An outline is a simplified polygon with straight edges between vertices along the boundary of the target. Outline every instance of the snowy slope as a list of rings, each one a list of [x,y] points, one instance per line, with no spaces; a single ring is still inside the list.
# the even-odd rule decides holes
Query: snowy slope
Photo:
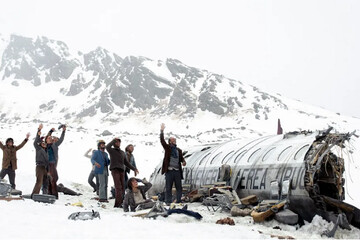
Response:
[[[181,215],[153,220],[145,220],[134,217],[118,209],[113,209],[114,200],[110,200],[109,204],[98,205],[96,201],[90,199],[95,196],[87,182],[87,177],[91,168],[89,159],[83,156],[87,149],[96,146],[96,140],[102,131],[82,129],[78,130],[70,127],[66,134],[64,143],[60,147],[60,158],[58,167],[59,175],[58,183],[62,183],[66,186],[84,194],[80,196],[66,196],[61,193],[58,201],[53,205],[37,203],[30,200],[6,202],[0,201],[3,215],[8,217],[1,220],[2,225],[6,225],[7,221],[16,222],[16,235],[12,232],[6,231],[3,236],[9,238],[44,239],[48,238],[61,239],[94,239],[99,238],[118,239],[119,230],[122,237],[133,239],[145,238],[154,239],[166,239],[170,233],[174,239],[194,238],[199,239],[269,238],[273,235],[306,239],[321,238],[321,233],[330,229],[333,225],[320,218],[316,218],[311,222],[301,227],[297,226],[287,226],[279,223],[274,220],[261,224],[255,224],[251,217],[238,217],[234,218],[236,226],[222,226],[214,224],[218,219],[229,217],[228,213],[217,213],[209,212],[204,206],[197,204],[190,204],[189,209],[200,213],[205,218],[200,221]],[[140,171],[139,178],[148,177],[160,160],[163,154],[158,138],[158,133],[150,135],[118,135],[123,139],[122,148],[129,143],[135,143],[135,150],[134,154]],[[18,152],[18,166],[16,182],[17,188],[23,190],[24,193],[30,193],[35,183],[35,153],[31,141],[25,147]],[[12,124],[1,129],[1,138],[8,136],[13,136],[16,143],[20,142],[27,131],[31,131],[33,137],[36,131],[37,124],[32,123],[18,125]],[[72,213],[79,211],[90,211],[92,210],[99,211],[101,216],[100,220],[72,222],[66,218]],[[335,238],[356,239],[360,234],[360,230],[354,228],[350,231],[338,229]],[[193,145],[190,139],[179,139],[179,145],[185,149],[188,144]],[[352,188],[356,188],[356,183],[359,183],[359,174],[352,176],[355,183],[350,184]],[[80,202],[84,205],[83,209],[69,205]],[[46,124],[45,129],[58,126],[53,124]],[[113,180],[109,177],[109,186],[113,185]],[[101,137],[109,142],[112,137]],[[57,131],[54,135],[60,135]]]

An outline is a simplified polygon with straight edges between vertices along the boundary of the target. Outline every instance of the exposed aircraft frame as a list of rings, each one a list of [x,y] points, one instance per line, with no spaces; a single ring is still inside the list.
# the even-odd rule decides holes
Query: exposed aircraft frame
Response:
[[[195,147],[186,151],[185,156],[187,163],[183,170],[184,177],[183,184],[189,184],[193,190],[205,185],[212,184],[220,180],[225,181],[235,190],[240,198],[255,194],[260,200],[267,199],[288,199],[288,208],[298,214],[300,221],[305,220],[310,222],[316,214],[345,228],[349,228],[347,222],[360,229],[360,210],[353,206],[344,202],[345,196],[343,172],[344,174],[344,166],[343,151],[345,147],[345,142],[349,140],[354,133],[331,133],[332,128],[325,131],[315,132],[304,131],[300,132],[293,132],[281,135],[266,136],[251,141],[233,140],[226,143]],[[158,165],[149,180],[153,183],[152,193],[164,192],[165,181],[161,171],[161,165]],[[221,167],[228,165],[231,169],[231,176],[220,179]]]

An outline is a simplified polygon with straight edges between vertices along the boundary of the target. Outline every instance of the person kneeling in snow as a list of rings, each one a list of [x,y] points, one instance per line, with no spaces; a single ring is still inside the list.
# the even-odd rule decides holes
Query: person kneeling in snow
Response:
[[[148,182],[145,178],[142,180],[133,177],[128,180],[128,190],[125,196],[123,207],[125,212],[129,212],[129,205],[131,211],[135,211],[138,205],[140,209],[146,209],[151,208],[154,206],[155,202],[154,202],[150,199],[146,199],[145,194],[152,186],[152,184]],[[138,182],[142,182],[145,186],[138,186]]]

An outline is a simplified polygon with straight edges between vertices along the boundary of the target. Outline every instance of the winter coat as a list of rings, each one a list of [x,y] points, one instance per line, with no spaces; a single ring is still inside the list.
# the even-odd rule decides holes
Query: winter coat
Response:
[[[40,145],[41,141],[40,137],[37,132],[34,142],[34,146],[36,151],[36,165],[39,166],[43,166],[47,168],[48,168],[49,164],[49,158],[47,153],[44,148]]]
[[[129,152],[126,152],[126,157],[130,164],[136,168],[137,169],[135,160],[133,154]],[[126,171],[129,175],[130,171],[130,170],[127,166],[126,168]]]
[[[20,145],[16,146],[12,146],[10,147],[6,145],[3,145],[0,141],[0,147],[3,151],[3,158],[2,165],[2,169],[7,169],[10,165],[11,163],[12,169],[12,170],[16,170],[17,168],[17,161],[16,152],[20,149],[27,143],[28,139],[24,139],[24,140]]]
[[[100,164],[100,168],[95,166],[95,174],[103,174],[104,168],[106,163],[107,167],[110,163],[110,160],[107,153],[105,152],[104,151],[105,157],[105,159],[101,150],[96,150],[95,152],[94,150],[91,160],[91,161],[94,166],[96,162],[97,163]]]
[[[130,207],[130,211],[135,211],[137,205],[135,202],[133,193],[132,189],[129,188],[129,191],[125,194],[123,206],[124,211],[127,212],[129,211],[129,205]],[[141,182],[145,185],[143,186],[138,186],[138,189],[141,193],[145,202],[146,199],[145,194],[152,186],[152,185],[150,182],[146,181],[142,181],[139,179],[135,179],[139,182]]]
[[[136,169],[135,167],[131,165],[125,155],[124,151],[123,151],[119,148],[112,147],[114,144],[116,140],[112,140],[111,142],[106,145],[106,149],[110,156],[111,161],[110,166],[110,170],[117,169],[121,169],[119,170],[125,171],[125,165],[132,170],[135,171]]]
[[[168,170],[169,165],[170,161],[171,151],[171,146],[165,142],[164,135],[163,131],[161,131],[160,136],[160,141],[165,151],[163,160],[162,169],[162,174],[166,173]],[[181,175],[181,177],[183,180],[182,167],[181,163],[185,161],[183,157],[182,150],[178,148],[177,148],[179,155],[179,168]]]
[[[56,143],[51,144],[51,149],[52,147],[55,158],[56,162],[56,166],[57,166],[58,160],[58,147],[60,146],[64,139],[65,133],[65,131],[63,131],[59,139]],[[50,137],[53,131],[51,129],[48,134]]]

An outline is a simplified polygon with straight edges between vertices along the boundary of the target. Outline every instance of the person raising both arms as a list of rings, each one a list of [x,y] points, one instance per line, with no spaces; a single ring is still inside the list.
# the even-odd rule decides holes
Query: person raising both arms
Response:
[[[41,131],[44,125],[40,124],[34,141],[34,145],[36,152],[36,182],[33,190],[31,196],[35,194],[39,194],[42,184],[44,180],[47,176],[47,170],[49,166],[49,159],[48,154],[46,151],[47,144],[40,138],[41,134]]]
[[[27,142],[29,138],[30,134],[28,133],[27,132],[26,137],[20,145],[16,146],[14,145],[14,141],[11,137],[6,140],[5,146],[0,140],[0,148],[2,149],[3,153],[2,165],[2,169],[0,173],[0,179],[2,179],[7,175],[8,175],[11,186],[14,190],[16,188],[15,181],[15,171],[17,168],[17,161],[16,152],[24,146]]]
[[[63,131],[62,132],[60,139],[57,139],[57,137],[51,137],[52,133],[56,130],[53,127],[49,132],[47,136],[45,137],[45,141],[47,145],[47,149],[46,150],[48,154],[49,158],[49,170],[48,168],[49,174],[48,179],[44,180],[43,188],[47,188],[49,194],[55,196],[57,200],[58,199],[58,195],[57,186],[58,176],[57,167],[59,156],[58,158],[59,147],[63,141],[65,136],[66,127],[67,126],[62,124],[61,127]]]

